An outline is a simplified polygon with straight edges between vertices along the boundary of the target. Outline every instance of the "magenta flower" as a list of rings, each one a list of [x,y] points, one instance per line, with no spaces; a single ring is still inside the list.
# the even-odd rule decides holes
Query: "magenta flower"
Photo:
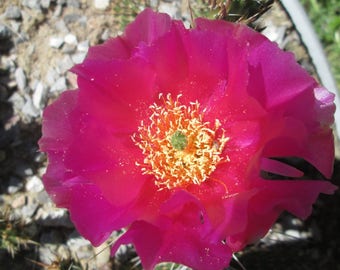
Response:
[[[113,245],[113,254],[121,244],[134,243],[145,269],[152,269],[158,262],[169,261],[184,264],[198,270],[218,270],[228,266],[232,254],[264,236],[280,214],[286,210],[301,218],[308,216],[319,193],[330,194],[337,188],[327,181],[307,179],[303,172],[276,159],[294,156],[308,161],[327,178],[331,177],[334,154],[331,127],[334,110],[333,95],[323,88],[296,63],[292,54],[284,52],[260,34],[243,25],[197,18],[194,29],[185,29],[182,22],[171,20],[166,14],[159,14],[147,9],[130,24],[123,35],[91,48],[84,62],[71,69],[78,75],[78,89],[65,92],[43,112],[43,135],[40,141],[40,149],[48,154],[49,164],[44,179],[45,187],[57,205],[69,209],[73,222],[81,234],[97,246],[106,240],[115,229],[127,228],[126,233]],[[282,175],[282,180],[263,179],[261,171]],[[287,176],[294,180],[283,180]]]

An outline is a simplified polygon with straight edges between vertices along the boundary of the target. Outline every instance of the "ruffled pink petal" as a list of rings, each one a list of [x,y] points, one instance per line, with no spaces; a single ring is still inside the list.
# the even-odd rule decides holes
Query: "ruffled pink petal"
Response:
[[[163,205],[161,212],[164,216],[159,218],[156,226],[146,222],[135,222],[129,229],[115,244],[112,250],[113,254],[120,244],[134,243],[145,269],[152,269],[159,262],[167,261],[181,263],[198,270],[202,269],[221,269],[229,264],[231,253],[229,247],[223,244],[221,240],[210,239],[208,234],[213,229],[209,223],[209,219],[198,201],[190,195],[184,192],[180,192],[176,194]]]
[[[335,98],[334,94],[326,90],[326,89],[322,87],[318,87],[314,89],[314,95],[316,100],[315,105],[315,109],[318,113],[318,120],[321,125],[321,127],[327,127],[331,125],[334,121],[334,114],[336,107],[335,109],[334,98]]]
[[[115,117],[119,116],[124,117],[130,117],[131,121],[134,117],[136,120],[132,122],[126,122],[125,125],[134,125],[136,128],[140,122],[136,123],[146,112],[148,108],[154,101],[157,96],[154,87],[155,74],[144,60],[134,58],[126,61],[108,61],[86,60],[81,64],[75,66],[71,69],[78,75],[78,85],[84,95],[91,91],[99,92],[98,95],[106,98],[111,104],[111,106],[107,106],[102,110],[107,110],[112,109],[110,116]]]
[[[235,251],[242,249],[248,243],[256,241],[265,235],[274,222],[282,212],[286,210],[300,218],[304,219],[309,216],[312,210],[312,205],[315,201],[320,193],[331,194],[338,188],[327,181],[310,181],[306,180],[296,181],[260,180],[262,179],[254,180],[257,184],[257,187],[254,187],[255,194],[248,200],[248,215],[245,230],[235,235],[230,235],[227,239],[228,245]]]
[[[119,37],[109,39],[105,43],[98,45],[90,47],[87,54],[86,59],[89,60],[100,60],[104,61],[120,59],[128,59],[131,55],[131,48],[127,41],[126,41],[121,37],[117,36]]]
[[[221,68],[210,68],[211,72],[216,72],[215,76],[220,76],[225,80],[223,87],[215,87],[207,102],[203,101],[204,106],[207,110],[206,116],[209,121],[214,121],[217,117],[222,123],[222,124],[235,121],[257,119],[264,116],[265,112],[261,105],[247,92],[247,86],[249,82],[249,67],[248,59],[250,47],[250,43],[249,38],[257,36],[258,42],[264,42],[262,36],[254,35],[253,31],[243,26],[220,21],[212,21],[201,19],[196,20],[197,28],[207,37],[209,32],[215,38],[209,37],[210,41],[216,39],[216,43],[221,45],[219,49],[212,49],[217,53],[215,58],[210,56],[215,66],[221,65]],[[207,41],[203,44],[210,44]],[[219,85],[222,85],[220,81]]]
[[[247,177],[253,170],[258,171],[258,158],[261,153],[262,135],[261,125],[254,121],[240,121],[238,122],[227,122],[225,128],[225,134],[229,139],[226,144],[223,154],[225,161],[218,166],[211,176],[212,179],[216,179],[223,182],[227,188],[227,194],[232,194],[242,192],[247,189],[251,180]]]
[[[275,120],[272,124],[268,123],[268,128],[272,131],[267,133],[268,140],[263,150],[263,156],[268,157],[293,157],[293,156],[302,158],[314,165],[324,176],[330,178],[333,169],[334,151],[333,135],[330,129],[318,132],[309,132],[304,122],[299,121],[297,118],[289,117],[279,119]]]
[[[71,218],[77,229],[83,236],[91,241],[93,245],[99,245],[107,239],[111,235],[112,231],[128,225],[135,218],[132,213],[128,211],[129,207],[127,205],[125,208],[113,206],[103,195],[99,188],[88,180],[81,177],[77,177],[66,180],[62,185],[60,185],[53,187],[46,187],[52,198],[56,198],[59,207],[64,207],[69,209]],[[48,173],[44,178],[45,183],[50,182]]]
[[[112,113],[104,117],[103,114],[98,114],[104,108],[97,104],[98,98],[101,102],[99,93],[97,93],[97,101],[92,95],[88,96],[84,95],[84,90],[79,95],[79,91],[67,91],[52,105],[47,108],[44,113],[43,136],[39,142],[40,146],[43,151],[47,152],[49,160],[49,165],[45,182],[46,187],[52,194],[54,189],[63,184],[70,179],[79,176],[85,177],[102,189],[103,193],[108,200],[116,206],[122,206],[128,204],[135,199],[146,180],[146,177],[141,175],[140,170],[135,164],[136,159],[143,160],[143,156],[139,150],[134,144],[131,138],[132,133],[127,133],[127,130],[117,129],[113,124],[115,119],[110,119],[110,115],[115,115]],[[56,202],[67,204],[64,198],[55,198]],[[98,125],[99,122],[106,124]],[[127,126],[131,123],[124,123]],[[136,126],[132,128],[136,131]]]
[[[245,60],[247,49],[245,46],[238,44],[232,37],[234,34],[233,30],[228,27],[230,25],[221,23],[226,28],[223,36],[210,29],[201,29],[198,24],[197,29],[193,29],[184,37],[184,41],[189,59],[188,81],[196,87],[194,88],[186,88],[186,94],[190,97],[199,96],[199,101],[210,111],[215,111],[219,112],[233,103],[227,101],[230,100],[233,93],[238,93],[238,102],[242,102],[240,98],[244,92],[247,82],[247,68]],[[220,95],[221,99],[216,99],[215,92],[221,93]],[[238,89],[238,91],[232,91],[232,89]],[[225,120],[219,118],[221,122]],[[204,23],[209,24],[209,22]]]
[[[122,59],[127,59],[131,57],[134,50],[142,44],[146,44],[149,45],[164,34],[168,32],[172,24],[173,23],[168,15],[164,14],[156,14],[150,9],[146,9],[138,15],[134,22],[128,25],[123,35],[110,39],[104,43],[90,48],[86,58],[88,60],[105,60],[103,61]]]
[[[250,73],[251,79],[248,86],[248,92],[262,102],[262,105],[268,110],[270,110],[276,106],[287,103],[288,108],[291,104],[291,101],[305,91],[309,91],[311,93],[316,84],[315,80],[304,70],[297,64],[292,53],[284,52],[279,49],[275,44],[268,40],[255,47],[253,46],[249,53],[248,61],[251,68]]]
[[[43,112],[42,129],[43,136],[39,141],[39,146],[41,151],[61,151],[67,148],[69,144],[73,141],[74,137],[72,123],[70,122],[70,118],[71,114],[76,107],[78,99],[78,90],[70,90],[62,93],[57,101],[47,107]]]
[[[175,97],[180,93],[187,89],[178,89],[178,84],[187,78],[188,74],[188,62],[189,60],[183,39],[183,37],[188,33],[181,22],[174,22],[171,27],[169,32],[160,37],[149,46],[140,46],[139,50],[135,52],[135,55],[144,59],[151,65],[156,75],[156,86],[159,92],[165,94],[170,93]]]
[[[113,231],[128,225],[136,218],[136,212],[131,210],[135,199],[131,194],[137,195],[138,185],[134,184],[127,187],[120,184],[115,192],[121,195],[114,197],[107,196],[93,178],[87,179],[69,170],[65,165],[63,158],[65,156],[62,152],[54,151],[48,152],[49,165],[43,179],[44,184],[47,191],[57,206],[69,209],[73,223],[81,234],[88,239],[95,245],[101,244]],[[110,179],[111,185],[118,187],[112,183],[112,179]],[[133,192],[126,192],[128,190]]]
[[[163,35],[169,31],[173,22],[170,17],[166,14],[158,13],[153,12],[152,9],[146,9],[139,14],[136,18],[133,23],[129,24],[126,28],[125,33],[123,37],[129,44],[133,48],[137,47],[139,44],[144,43],[150,45],[156,40]]]

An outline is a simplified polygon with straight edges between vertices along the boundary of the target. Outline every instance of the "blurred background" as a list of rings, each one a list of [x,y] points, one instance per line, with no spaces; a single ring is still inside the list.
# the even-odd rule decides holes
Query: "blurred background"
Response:
[[[214,18],[243,22],[260,31],[282,48],[294,52],[297,61],[310,73],[318,79],[318,74],[299,32],[279,1],[242,0],[236,1],[230,1],[190,0],[190,6],[187,0],[120,0],[0,0],[0,269],[47,269],[51,270],[64,269],[142,269],[132,246],[121,247],[116,257],[110,257],[110,245],[122,232],[114,232],[109,240],[100,247],[94,247],[77,233],[66,210],[56,208],[45,191],[41,179],[46,167],[47,160],[44,154],[38,151],[37,142],[41,135],[41,111],[65,90],[76,88],[76,77],[68,71],[73,65],[82,62],[90,46],[102,43],[109,38],[121,34],[127,23],[131,22],[140,11],[147,7],[166,13],[176,19],[183,20],[186,26],[190,27],[193,18],[199,17]],[[235,255],[240,262],[234,259],[229,269],[266,270],[302,270],[340,270],[340,197],[338,192],[333,196],[321,196],[316,204],[312,216],[304,222],[287,214],[282,215],[265,239]],[[336,84],[340,88],[340,0],[301,0],[327,55]],[[340,185],[340,163],[336,159],[333,183]],[[181,265],[163,264],[157,269],[187,269]]]

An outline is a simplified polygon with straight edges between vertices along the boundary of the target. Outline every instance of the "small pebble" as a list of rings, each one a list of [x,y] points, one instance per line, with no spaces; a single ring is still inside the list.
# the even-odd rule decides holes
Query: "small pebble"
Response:
[[[68,44],[73,45],[77,44],[77,40],[76,36],[70,33],[71,34],[67,34],[64,38],[64,42]]]
[[[20,216],[21,216],[25,219],[30,219],[36,211],[39,206],[37,202],[33,201],[29,202],[21,208],[21,211]]]
[[[64,43],[64,39],[60,37],[50,37],[49,42],[49,46],[53,48],[59,49],[63,44]]]
[[[71,222],[66,210],[64,209],[57,208],[46,205],[44,205],[44,207],[38,209],[35,219],[37,220],[37,223],[43,226],[56,227],[74,228],[72,227],[75,226]]]
[[[17,197],[12,201],[11,206],[14,208],[20,208],[24,206],[26,202],[26,197],[25,195],[21,195]]]
[[[8,186],[7,191],[9,194],[13,194],[17,192],[22,189],[23,185],[22,180],[16,177],[10,177],[9,183]]]
[[[181,19],[181,13],[177,5],[176,4],[178,3],[161,3],[158,8],[159,12],[167,13],[169,16],[175,19]]]
[[[63,19],[66,24],[77,22],[81,17],[81,15],[76,13],[72,13],[70,14],[66,14]]]
[[[31,167],[29,167],[29,165],[25,163],[17,162],[16,171],[16,173],[20,175],[22,177],[31,176],[33,175],[33,171]]]
[[[23,106],[24,106],[25,102],[25,101],[22,95],[21,96],[18,92],[14,92],[9,99],[9,100],[13,105],[13,106],[16,110],[20,111]]]
[[[104,10],[109,7],[110,1],[108,0],[93,0],[94,2],[94,6],[95,8],[100,10]]]
[[[62,52],[65,54],[73,54],[76,50],[76,44],[65,44],[62,49]]]
[[[63,33],[67,33],[68,31],[68,29],[64,21],[64,20],[61,19],[57,21],[54,26],[57,31]]]
[[[44,245],[40,245],[39,248],[39,260],[43,263],[47,265],[51,265],[58,260],[57,255],[55,250],[57,247],[57,245],[46,244]],[[43,235],[47,233],[43,233],[41,237],[43,239],[47,238]]]
[[[40,10],[40,0],[23,0],[22,3],[25,6],[31,9]]]
[[[81,5],[79,1],[80,0],[67,0],[67,6],[70,7],[76,8],[79,9]]]
[[[47,72],[45,77],[45,81],[46,81],[48,85],[53,85],[56,80],[58,79],[59,75],[57,71],[52,67],[50,67]]]
[[[80,53],[81,52],[87,52],[89,48],[89,42],[90,41],[86,40],[84,41],[83,41],[79,43],[78,42],[77,49]]]
[[[290,229],[291,230],[286,230],[285,233],[288,237],[290,237],[294,239],[300,239],[301,237],[301,235],[299,231]]]
[[[84,60],[86,56],[86,52],[78,52],[80,53],[73,54],[71,57],[72,60],[74,64],[78,64],[80,63],[84,61],[82,60]]]
[[[43,190],[44,188],[42,181],[38,176],[35,175],[31,177],[27,180],[25,187],[28,192],[32,192],[37,193]]]
[[[45,89],[43,84],[41,83],[43,82],[38,82],[38,83],[35,88],[32,98],[33,104],[37,109],[41,108],[42,98],[43,100],[44,95],[44,91]]]
[[[50,5],[51,0],[41,0],[40,3],[41,7],[45,9],[47,9],[51,6]]]
[[[32,99],[28,99],[24,105],[22,109],[22,112],[25,116],[30,117],[38,117],[40,114],[40,110],[36,108],[33,104],[33,103]]]
[[[20,67],[18,67],[15,72],[15,77],[17,84],[18,88],[22,91],[26,88],[27,82],[26,76],[23,69]]]
[[[72,60],[70,56],[71,55],[65,55],[58,64],[57,72],[62,76],[64,76],[65,72],[67,71],[74,65]],[[65,83],[65,89],[66,87],[66,81]]]
[[[60,77],[52,86],[51,88],[51,92],[61,91],[66,90],[67,86],[66,85],[66,81],[65,77]]]
[[[22,17],[21,11],[19,7],[17,6],[8,6],[6,9],[5,14],[5,18],[10,19],[16,20],[20,20]]]
[[[10,29],[9,31],[8,27],[3,24],[0,23],[0,40],[5,40],[10,39],[12,35]]]

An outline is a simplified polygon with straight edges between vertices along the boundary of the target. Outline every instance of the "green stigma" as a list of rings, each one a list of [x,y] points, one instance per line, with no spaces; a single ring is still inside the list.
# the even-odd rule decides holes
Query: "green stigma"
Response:
[[[181,150],[181,151],[185,149],[188,143],[187,137],[181,132],[179,131],[177,131],[172,135],[171,140],[171,145],[177,150]]]

